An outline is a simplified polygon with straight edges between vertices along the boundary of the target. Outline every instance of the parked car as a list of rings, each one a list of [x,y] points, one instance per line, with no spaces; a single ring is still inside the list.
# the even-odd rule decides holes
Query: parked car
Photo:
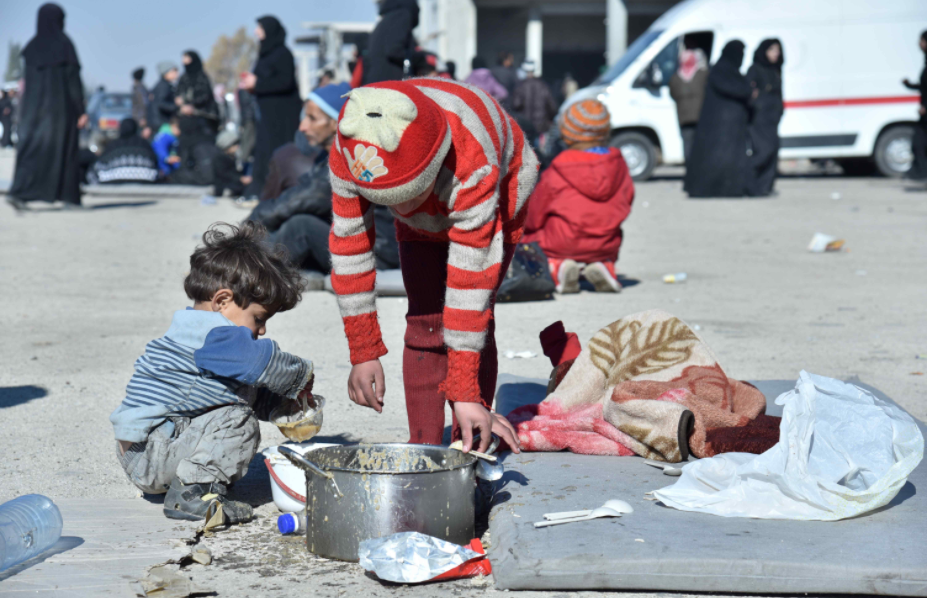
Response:
[[[785,55],[784,76],[785,113],[780,125],[781,159],[834,159],[849,172],[871,166],[887,176],[904,176],[912,160],[910,144],[917,117],[919,96],[902,87],[901,79],[917,77],[924,64],[916,43],[927,22],[927,6],[923,0],[896,0],[890,3],[867,0],[782,0],[776,3],[723,0],[687,0],[669,10],[630,46],[625,54],[590,86],[576,92],[565,104],[595,96],[607,105],[612,117],[613,145],[621,149],[634,179],[647,179],[657,164],[684,164],[683,148],[674,103],[667,88],[685,36],[705,51],[713,64],[727,42],[737,38],[746,44],[744,69],[750,66],[755,48],[764,38],[777,37],[782,41]]]
[[[119,133],[119,125],[122,120],[132,116],[132,99],[130,93],[97,92],[91,98],[87,105],[88,125],[83,132],[81,143],[95,153],[102,149],[109,140],[116,139]]]

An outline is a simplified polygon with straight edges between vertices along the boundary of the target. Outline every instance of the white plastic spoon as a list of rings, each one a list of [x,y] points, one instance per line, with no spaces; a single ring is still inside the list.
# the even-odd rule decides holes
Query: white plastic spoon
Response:
[[[593,510],[580,510],[578,511],[561,512],[544,514],[543,518],[550,521],[589,516]],[[633,509],[630,504],[625,501],[617,499],[610,499],[601,506],[612,509],[622,514],[632,513]]]
[[[569,519],[561,519],[549,521],[535,522],[534,526],[538,528],[566,523],[586,521],[604,517],[621,517],[622,513],[607,507],[600,507],[593,510],[590,514],[585,517],[581,517]]]
[[[682,469],[674,466],[668,463],[649,459],[645,459],[644,464],[657,468],[662,470],[664,474],[674,477],[680,476],[682,473]]]

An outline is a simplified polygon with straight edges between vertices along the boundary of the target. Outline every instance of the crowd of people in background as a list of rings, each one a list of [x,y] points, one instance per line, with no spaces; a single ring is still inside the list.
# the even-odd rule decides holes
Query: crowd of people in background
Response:
[[[66,208],[80,208],[80,182],[212,185],[214,198],[229,193],[240,207],[250,210],[248,219],[265,225],[273,241],[286,247],[296,265],[322,276],[329,273],[328,231],[333,220],[328,157],[347,92],[358,86],[417,77],[455,79],[456,67],[420,47],[413,33],[420,20],[417,0],[384,0],[367,50],[350,64],[351,81],[340,83],[334,70],[322,69],[315,89],[301,101],[292,52],[285,46],[286,30],[273,15],[257,18],[258,57],[251,72],[241,73],[235,96],[239,114],[236,124],[228,127],[217,94],[196,50],[184,51],[179,65],[167,59],[157,64],[158,80],[150,90],[144,86],[145,68],[132,71],[131,115],[119,123],[119,134],[97,154],[78,148],[78,131],[86,122],[80,66],[74,46],[64,32],[64,11],[48,3],[39,10],[37,34],[24,50],[26,86],[19,117],[29,135],[19,141],[15,178],[7,200],[20,210],[33,200],[60,199]],[[571,104],[558,116],[559,102],[577,92],[578,83],[568,74],[557,91],[539,77],[536,63],[526,59],[518,68],[513,53],[503,51],[491,67],[483,57],[475,57],[465,83],[484,91],[510,114],[541,157],[544,170],[529,206],[525,237],[545,253],[558,292],[576,292],[585,278],[597,291],[616,292],[621,288],[614,266],[623,238],[622,223],[629,216],[635,190],[620,149],[611,146],[610,113],[600,101],[590,99]],[[761,41],[745,76],[741,71],[746,46],[740,40],[729,41],[712,67],[704,49],[685,38],[669,88],[676,105],[686,165],[684,189],[691,198],[765,196],[774,193],[779,145],[778,126],[784,110],[782,71],[785,50],[778,38]],[[374,205],[377,237],[373,248],[377,269],[398,268],[399,258],[393,215],[386,205]],[[925,68],[919,82],[903,84],[921,91],[920,128],[914,139],[914,171],[925,178],[926,78]],[[0,99],[1,144],[8,144],[12,107],[6,95]],[[925,53],[925,32],[920,43]]]
[[[25,131],[36,116],[56,104],[68,105],[68,110],[54,110],[61,122],[47,123],[25,142],[18,159],[11,201],[17,209],[25,209],[29,201],[52,198],[66,202],[68,208],[80,208],[80,184],[139,183],[167,182],[172,184],[213,185],[215,194],[231,193],[241,207],[252,209],[262,200],[277,199],[316,166],[319,148],[308,145],[305,133],[298,131],[302,108],[292,52],[285,46],[286,30],[274,16],[257,18],[258,57],[251,72],[241,73],[236,98],[239,120],[227,130],[223,109],[197,50],[184,51],[179,64],[167,59],[156,64],[157,80],[149,89],[145,83],[146,69],[140,66],[131,72],[131,112],[123,122],[114,121],[113,137],[87,147],[75,147],[77,125],[87,123],[77,52],[64,30],[64,10],[54,4],[45,4],[39,11],[37,34],[23,55],[27,64],[25,82],[28,108],[18,114]],[[417,76],[455,78],[456,66],[419,47],[412,31],[419,23],[419,8],[416,0],[384,0],[380,6],[381,19],[371,36],[368,51],[353,63],[350,87]],[[551,128],[558,105],[547,83],[537,77],[535,63],[526,60],[518,69],[512,52],[502,52],[491,69],[478,56],[466,81],[488,92],[512,114],[536,148]],[[0,98],[0,145],[11,145],[13,105],[8,92]],[[38,180],[38,166],[54,153],[60,157],[54,161],[54,182]],[[317,90],[336,85],[336,75],[331,69],[320,71]],[[576,90],[577,83],[568,77],[564,87],[569,92]],[[49,77],[48,65],[61,70],[61,76]],[[378,217],[389,222],[389,212],[378,208]],[[91,104],[104,93],[102,88],[91,97]],[[389,248],[382,252],[389,264]]]

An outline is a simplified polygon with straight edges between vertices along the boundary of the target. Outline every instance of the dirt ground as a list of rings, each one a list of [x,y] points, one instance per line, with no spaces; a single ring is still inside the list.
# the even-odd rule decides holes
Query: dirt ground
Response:
[[[533,304],[504,304],[497,307],[498,347],[541,354],[537,332],[558,319],[585,341],[599,328],[626,315],[654,307],[670,311],[692,325],[714,349],[729,376],[755,380],[796,378],[800,369],[845,380],[855,377],[882,390],[922,421],[926,420],[927,199],[925,190],[895,179],[792,176],[779,181],[777,197],[757,200],[686,200],[675,177],[639,184],[618,266],[626,287],[619,295],[586,293]],[[196,198],[89,196],[81,213],[46,209],[18,216],[5,203],[0,208],[0,271],[2,339],[0,351],[0,452],[4,457],[0,486],[2,500],[33,492],[64,498],[126,498],[138,496],[116,462],[109,414],[121,400],[134,363],[147,342],[165,333],[173,312],[190,304],[181,288],[189,256],[207,225],[217,221],[237,222],[247,215],[228,200],[205,206]],[[197,582],[225,596],[261,595],[374,596],[481,596],[498,592],[471,580],[411,589],[377,583],[355,565],[326,561],[307,555],[299,540],[282,538],[276,532],[267,475],[258,457],[236,491],[259,507],[257,521],[201,540],[214,551],[214,564],[187,568]],[[379,299],[380,320],[390,352],[383,361],[387,375],[386,407],[382,415],[355,406],[347,399],[348,351],[334,296],[314,291],[293,311],[274,316],[267,332],[285,350],[313,359],[317,374],[316,391],[328,399],[322,437],[372,441],[407,441],[407,428],[401,377],[401,351],[406,299]],[[531,359],[500,359],[500,372],[547,378],[551,365],[541,356]],[[844,238],[848,251],[826,254],[807,253],[806,245],[816,231]],[[262,423],[263,448],[284,440],[273,426]],[[0,155],[0,179],[11,179],[11,154]],[[687,272],[686,284],[664,285],[663,274]],[[558,592],[525,595],[550,597],[576,595]]]

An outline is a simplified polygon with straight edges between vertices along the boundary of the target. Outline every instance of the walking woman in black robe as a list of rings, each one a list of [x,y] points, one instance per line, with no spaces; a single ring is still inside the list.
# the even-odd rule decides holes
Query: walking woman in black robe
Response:
[[[41,200],[50,201],[61,200],[65,209],[80,208],[80,168],[78,158],[78,130],[86,124],[82,83],[80,77],[80,64],[72,42],[64,32],[65,13],[58,5],[49,3],[41,6],[38,12],[37,33],[21,52],[25,62],[25,91],[20,103],[19,137],[14,178],[6,200],[18,210],[24,209],[28,201]]]
[[[244,76],[242,80],[242,87],[252,92],[258,101],[259,119],[257,125],[257,136],[253,153],[252,181],[244,192],[247,197],[260,196],[268,171],[268,165],[274,150],[292,141],[298,128],[302,104],[295,76],[294,56],[285,45],[286,30],[274,16],[260,17],[255,32],[260,41],[258,60],[252,73]]]
[[[750,85],[758,94],[753,103],[752,115],[749,131],[752,149],[753,177],[749,185],[749,196],[767,196],[773,192],[777,171],[779,146],[778,125],[783,114],[782,67],[784,60],[782,44],[777,38],[763,40],[755,51],[753,63],[747,74]]]
[[[718,61],[710,70],[705,96],[685,177],[684,188],[691,198],[718,197],[743,197],[746,193],[751,171],[748,149],[749,104],[752,98],[753,91],[747,79],[739,72],[744,55],[744,43],[734,40],[726,44]]]

